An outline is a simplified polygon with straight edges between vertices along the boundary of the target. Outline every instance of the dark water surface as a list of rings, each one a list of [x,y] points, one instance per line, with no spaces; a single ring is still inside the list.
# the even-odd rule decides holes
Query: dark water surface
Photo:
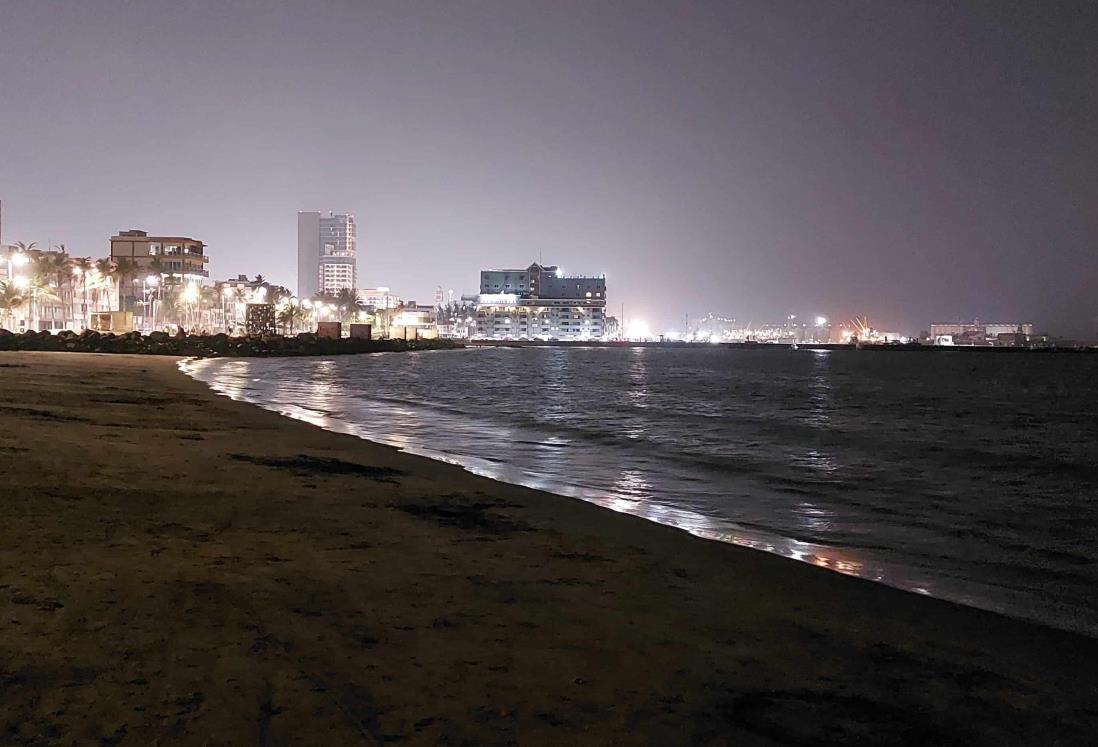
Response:
[[[1094,634],[1098,626],[1098,356],[717,349],[701,346],[692,349],[502,348],[318,358],[202,360],[186,364],[189,372],[219,392],[339,431],[464,465],[479,474],[583,499],[712,538],[750,546],[895,586]]]

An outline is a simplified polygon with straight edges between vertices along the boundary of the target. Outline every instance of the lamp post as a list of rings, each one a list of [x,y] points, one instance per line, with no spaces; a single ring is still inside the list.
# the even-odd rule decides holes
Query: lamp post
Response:
[[[84,270],[80,267],[73,267],[73,276],[81,281],[81,283],[84,287],[84,290],[82,306],[82,326],[86,327],[87,314],[86,293],[86,281],[84,278]],[[75,304],[70,302],[70,311]],[[75,294],[75,288],[72,293]],[[75,319],[73,319],[74,325],[75,323]]]
[[[184,303],[187,309],[186,316],[186,321],[191,323],[193,328],[193,305],[197,303],[200,299],[200,294],[199,287],[194,283],[188,283],[184,288],[181,294],[181,299]]]
[[[152,288],[152,293],[146,292],[146,302],[151,305],[152,310],[150,331],[156,330],[156,304],[159,299],[159,292],[160,276],[154,274],[146,277],[144,282],[147,286]],[[149,295],[154,294],[154,297],[150,300]]]
[[[27,329],[33,329],[36,316],[37,287],[32,288],[30,280],[24,276],[16,276],[13,281],[16,287],[22,290],[31,289],[31,300],[27,322]]]
[[[230,333],[230,327],[227,314],[227,300],[233,295],[235,291],[233,287],[227,284],[222,287],[221,296],[222,318],[223,325],[226,333]]]

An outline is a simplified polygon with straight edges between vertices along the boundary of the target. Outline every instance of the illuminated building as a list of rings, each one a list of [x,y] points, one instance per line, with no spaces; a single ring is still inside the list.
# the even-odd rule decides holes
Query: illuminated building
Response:
[[[484,339],[598,340],[604,337],[606,329],[606,285],[604,276],[567,275],[556,266],[545,266],[535,263],[524,269],[485,270],[481,272],[480,293],[477,298],[476,337]]]
[[[389,312],[393,316],[387,325],[387,337],[401,339],[417,339],[434,338],[438,336],[436,322],[436,306],[418,305],[415,301],[410,301],[402,306]]]
[[[403,301],[400,297],[392,293],[390,287],[377,287],[373,288],[364,288],[358,289],[358,299],[364,306],[376,309],[392,309],[402,305]]]
[[[970,323],[939,323],[930,325],[929,338],[937,344],[966,345],[1001,345],[1012,346],[1025,343],[1036,336],[1033,323],[982,323],[978,319]]]
[[[355,289],[357,282],[357,228],[353,215],[329,213],[325,216],[318,212],[298,212],[298,271],[297,292],[298,298],[311,298],[318,293],[333,294],[346,289]]]
[[[206,244],[193,238],[177,236],[151,236],[143,230],[128,230],[111,237],[110,257],[115,263],[132,262],[131,271],[117,278],[121,310],[132,310],[138,300],[142,300],[147,290],[147,277],[159,275],[165,284],[200,283],[209,276],[206,267],[209,259],[204,253]]]

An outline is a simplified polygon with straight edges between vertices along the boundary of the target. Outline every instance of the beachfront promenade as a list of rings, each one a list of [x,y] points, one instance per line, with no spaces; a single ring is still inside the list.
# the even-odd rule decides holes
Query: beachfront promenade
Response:
[[[0,352],[0,527],[0,725],[6,742],[18,744],[659,744],[1086,744],[1098,725],[1098,641],[886,588],[750,550],[708,541],[585,503],[479,478],[461,470],[324,430],[215,395],[179,372],[171,357]]]

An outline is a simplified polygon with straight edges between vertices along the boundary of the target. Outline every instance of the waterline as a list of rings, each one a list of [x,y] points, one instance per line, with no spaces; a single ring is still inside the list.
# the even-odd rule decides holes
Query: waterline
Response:
[[[681,529],[696,536],[760,550],[848,575],[918,593],[1092,633],[1096,627],[1068,606],[1033,607],[1026,589],[982,583],[944,569],[894,560],[887,548],[876,549],[871,536],[862,546],[818,541],[843,520],[834,509],[807,496],[789,505],[791,521],[784,532],[756,522],[735,521],[705,508],[731,499],[728,493],[689,474],[663,475],[671,464],[630,455],[635,465],[610,466],[620,456],[612,442],[594,448],[564,428],[554,432],[472,415],[447,401],[413,401],[416,392],[367,385],[362,376],[375,370],[387,373],[393,363],[377,362],[382,356],[368,356],[355,362],[314,359],[289,361],[221,360],[188,361],[180,366],[186,373],[207,383],[215,392],[330,430],[391,446],[406,452],[460,466],[469,472],[501,481],[579,499],[613,510]],[[823,482],[835,468],[832,456],[809,450],[798,461],[801,469],[820,474]],[[695,481],[691,500],[665,494],[652,476]],[[483,355],[474,351],[400,354],[402,358]],[[645,422],[624,433],[629,440],[644,439]],[[644,370],[633,361],[629,367],[633,383],[643,380]],[[399,365],[419,369],[431,363],[401,361]],[[501,443],[509,446],[502,459],[496,454]],[[613,479],[593,481],[591,475],[612,475]],[[525,459],[507,458],[507,452],[525,454]],[[380,388],[377,396],[366,392]]]

